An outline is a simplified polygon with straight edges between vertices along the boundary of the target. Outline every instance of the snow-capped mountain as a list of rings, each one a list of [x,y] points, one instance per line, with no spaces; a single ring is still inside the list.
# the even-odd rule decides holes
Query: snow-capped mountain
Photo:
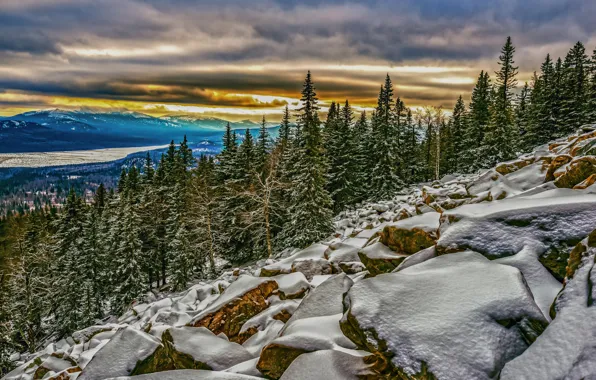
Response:
[[[38,152],[52,150],[90,149],[132,146],[159,145],[168,143],[172,140],[180,142],[185,134],[191,142],[220,141],[228,121],[223,119],[186,115],[155,117],[141,113],[129,111],[115,112],[101,112],[85,109],[71,111],[69,110],[53,109],[49,110],[31,111],[0,119],[5,130],[0,148],[0,152]],[[249,119],[237,122],[230,122],[232,129],[251,129],[255,135],[260,124]],[[270,134],[275,135],[276,127],[274,123],[269,123]],[[46,135],[50,136],[55,140],[47,139]],[[16,132],[16,127],[23,129]]]

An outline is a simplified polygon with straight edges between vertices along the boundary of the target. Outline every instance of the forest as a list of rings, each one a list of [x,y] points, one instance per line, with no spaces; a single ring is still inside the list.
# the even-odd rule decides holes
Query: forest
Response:
[[[480,72],[468,105],[460,95],[449,115],[440,107],[409,108],[398,95],[388,74],[380,88],[375,111],[356,113],[348,101],[332,102],[323,121],[312,73],[306,75],[301,94],[301,108],[293,115],[286,105],[277,138],[270,138],[264,117],[257,139],[248,131],[233,130],[227,125],[221,154],[194,159],[186,139],[170,147],[157,163],[148,156],[143,165],[123,169],[115,189],[100,184],[90,203],[72,188],[60,209],[43,207],[7,215],[0,223],[0,375],[9,369],[11,352],[37,352],[49,338],[57,338],[122,312],[148,292],[181,291],[195,278],[213,278],[222,267],[270,257],[288,247],[303,248],[333,232],[333,216],[362,202],[390,199],[411,184],[436,180],[446,175],[473,173],[511,159],[553,139],[570,133],[584,124],[596,121],[596,49],[590,57],[581,42],[576,43],[562,60],[548,55],[529,83],[519,84],[514,45],[508,37],[499,55],[499,70],[492,75],[485,71]]]

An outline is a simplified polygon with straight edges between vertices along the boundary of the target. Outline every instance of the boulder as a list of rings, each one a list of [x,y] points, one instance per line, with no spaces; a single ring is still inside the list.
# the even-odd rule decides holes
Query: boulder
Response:
[[[592,156],[586,156],[577,158],[570,162],[566,169],[567,170],[554,181],[555,185],[560,188],[571,188],[583,182],[596,173],[596,157]]]
[[[385,245],[379,242],[378,242],[364,248],[358,252],[361,261],[369,272],[370,276],[375,276],[382,273],[388,273],[394,270],[409,255],[400,254],[395,252]]]
[[[510,174],[535,162],[535,157],[528,157],[530,158],[525,158],[509,162],[499,164],[495,169],[499,174],[504,175]]]
[[[434,258],[394,273],[384,274],[356,282],[345,296],[344,302],[345,312],[341,322],[342,331],[360,348],[374,353],[385,366],[376,366],[380,376],[403,379],[486,379],[495,378],[505,363],[522,353],[544,329],[548,323],[533,299],[520,271],[515,268],[492,262],[476,252],[468,251]]]
[[[40,366],[36,370],[33,376],[33,380],[42,379],[47,373],[58,373],[71,368],[78,368],[78,372],[80,370],[72,360],[67,357],[58,357],[64,355],[57,355],[53,354],[46,358]]]
[[[115,377],[104,380],[257,380],[263,378],[240,374],[219,371],[199,370],[175,370],[170,371],[132,376]]]
[[[239,344],[230,342],[215,335],[209,330],[203,327],[176,327],[166,330],[162,335],[162,343],[151,356],[139,362],[131,374],[136,375],[180,369],[191,369],[224,370],[246,360],[250,360],[252,356],[246,349]]]
[[[387,225],[380,234],[380,242],[394,251],[400,253],[409,255],[434,245],[438,237],[437,233],[439,226],[439,222],[440,214],[434,211],[425,214],[398,221]]]
[[[569,251],[566,247],[570,244],[575,244],[596,228],[596,195],[579,193],[569,189],[555,189],[528,196],[519,196],[492,203],[465,205],[453,210],[446,211],[442,217],[440,237],[437,243],[438,255],[470,249],[480,253],[492,259],[515,255],[528,245],[537,254],[541,263],[561,282],[564,277]]]
[[[291,299],[302,298],[307,292],[310,288],[310,285],[306,278],[304,274],[300,272],[295,272],[288,274],[284,274],[273,277],[273,279],[277,282],[278,286],[277,293],[282,300],[287,299]]]
[[[215,334],[224,333],[230,340],[234,339],[245,322],[265,309],[269,306],[267,298],[273,294],[278,290],[278,284],[274,279],[264,278],[259,278],[246,275],[242,275],[226,289],[224,293],[211,305],[205,310],[192,319],[189,325],[195,327],[206,327]]]
[[[302,354],[294,360],[284,373],[280,380],[310,380],[314,379],[337,380],[357,380],[367,378],[373,379],[375,374],[370,368],[370,363],[367,362],[371,356],[374,361],[374,356],[367,352],[363,351],[346,350],[346,352],[334,350],[323,350]]]
[[[315,260],[324,258],[324,254],[328,247],[327,245],[316,243],[303,250],[297,252],[275,263],[272,263],[260,269],[260,277],[270,277],[282,274],[292,273],[293,267],[292,269],[293,263],[299,260]]]
[[[291,265],[291,273],[299,272],[305,275],[306,278],[310,281],[316,275],[325,275],[333,273],[333,268],[330,262],[322,257],[318,259],[302,259],[294,261]]]
[[[500,380],[535,379],[567,379],[571,380],[590,379],[596,375],[596,307],[592,301],[596,295],[593,286],[596,279],[596,272],[594,268],[596,257],[596,231],[592,236],[585,239],[574,249],[569,260],[568,274],[565,281],[565,286],[557,298],[553,310],[557,315],[548,327],[526,351],[506,364],[501,373]]]
[[[568,164],[573,158],[569,155],[559,155],[553,159],[548,163],[548,167],[544,183],[545,182],[554,181],[555,179],[555,173],[558,169],[564,165]],[[544,165],[547,165],[546,161],[543,161]]]
[[[274,303],[268,308],[253,317],[244,323],[239,334],[235,339],[235,341],[241,344],[243,343],[256,333],[264,330],[274,321],[280,321],[284,323],[288,321],[300,304],[299,300],[288,299]]]
[[[268,378],[279,379],[291,363],[299,356],[304,353],[325,349],[334,349],[338,347],[355,348],[351,342],[341,333],[339,326],[342,310],[342,294],[352,286],[353,282],[348,276],[342,273],[331,277],[313,290],[307,295],[280,332],[278,337],[263,348],[256,368]]]
[[[158,348],[162,347],[161,342],[157,339],[132,327],[127,327],[122,329],[104,346],[94,355],[90,362],[86,365],[78,379],[81,380],[101,380],[112,377],[123,376],[127,376],[133,372],[138,362],[145,360],[153,354]]]

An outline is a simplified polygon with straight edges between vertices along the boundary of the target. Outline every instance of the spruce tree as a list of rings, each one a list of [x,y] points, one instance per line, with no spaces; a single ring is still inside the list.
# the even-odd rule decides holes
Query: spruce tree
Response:
[[[318,101],[310,72],[308,72],[302,90],[301,105],[298,122],[300,131],[295,164],[296,168],[296,173],[294,177],[289,221],[285,225],[286,246],[304,247],[327,236],[332,230],[332,215],[331,211],[332,201],[326,189],[326,180],[325,176],[326,170],[323,153],[322,138],[318,113]]]

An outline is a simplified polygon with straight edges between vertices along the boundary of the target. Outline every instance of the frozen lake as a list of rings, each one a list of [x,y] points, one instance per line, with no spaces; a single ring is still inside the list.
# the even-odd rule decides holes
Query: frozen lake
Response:
[[[125,157],[133,153],[159,149],[167,147],[169,145],[162,145],[158,146],[151,146],[120,148],[111,148],[91,150],[71,151],[43,152],[21,153],[0,153],[0,168],[19,167],[42,167],[81,164],[107,162],[117,160]]]

